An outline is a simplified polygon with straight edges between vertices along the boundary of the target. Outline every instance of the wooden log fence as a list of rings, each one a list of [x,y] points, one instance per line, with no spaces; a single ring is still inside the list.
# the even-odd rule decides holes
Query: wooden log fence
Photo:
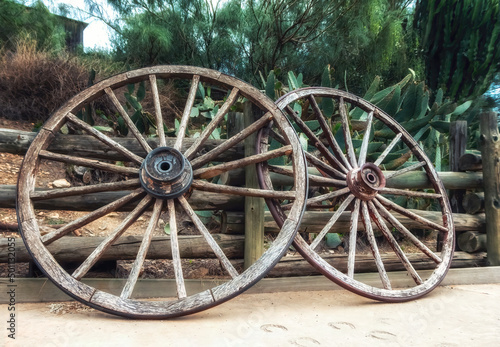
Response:
[[[487,265],[483,252],[487,250],[487,264],[500,266],[500,145],[496,114],[487,112],[481,116],[481,133],[482,155],[477,152],[464,153],[464,124],[455,124],[451,141],[459,141],[451,145],[450,161],[455,172],[438,172],[445,187],[451,191],[462,190],[461,194],[452,193],[454,208],[453,217],[456,229],[461,234],[457,239],[459,250],[453,260],[452,267],[470,267]],[[205,192],[198,192],[191,197],[193,207],[197,210],[223,210],[220,221],[220,230],[213,237],[224,248],[232,262],[248,267],[263,251],[263,233],[275,233],[279,231],[269,212],[265,211],[261,202],[256,204],[248,198]],[[35,201],[35,209],[90,211],[107,204],[127,194],[119,190],[77,196]],[[78,155],[107,160],[119,160],[119,154],[104,150],[100,143],[90,136],[58,134],[49,149],[55,153],[75,153],[75,148],[80,148]],[[101,241],[99,237],[78,237],[66,236],[50,245],[56,248],[55,256],[64,262],[81,261]],[[19,154],[25,153],[36,133],[5,129],[0,129],[0,152]],[[303,276],[316,272],[299,256],[284,258],[272,272],[271,276]],[[212,252],[199,236],[182,236],[180,256],[188,259],[213,257]],[[102,260],[134,259],[141,241],[139,237],[130,236],[111,247]],[[387,180],[387,187],[402,189],[431,187],[427,175],[419,172],[409,172]],[[331,216],[330,212],[309,211],[303,217],[300,233],[318,233]],[[170,259],[169,237],[154,237],[147,257],[153,259]],[[15,186],[0,186],[0,208],[15,208]],[[244,177],[255,176],[234,170],[224,173],[221,178],[225,182],[245,184]],[[249,145],[242,145],[224,153],[221,162],[243,157],[250,149]],[[349,233],[350,213],[344,212],[336,224],[336,233]],[[144,154],[142,148],[129,139],[117,137],[115,140],[136,154]],[[328,261],[340,270],[348,264],[345,256],[332,255]],[[272,182],[277,185],[291,185],[290,177],[271,172]],[[22,243],[18,243],[16,253],[19,262],[30,261],[29,256]],[[357,261],[358,271],[376,271],[372,261]],[[387,259],[387,271],[402,270],[400,261]],[[439,220],[441,214],[425,211],[417,211],[430,221]],[[6,262],[4,249],[7,243],[0,239],[0,262]],[[407,227],[412,228],[414,220],[398,216]],[[229,123],[242,124],[240,116],[230,116]],[[431,268],[432,264],[415,264],[417,269]],[[152,139],[147,139],[154,149],[158,144]],[[211,139],[210,146],[216,146],[219,142]],[[364,228],[363,223],[358,223],[359,231]],[[184,146],[190,146],[189,139],[185,140]],[[256,231],[256,222],[263,227]],[[126,210],[132,209],[135,205],[129,204]],[[467,213],[455,213],[461,210]]]
[[[59,262],[68,264],[75,263],[80,263],[86,259],[92,251],[104,238],[100,237],[72,237],[68,236],[54,242],[48,247]],[[299,255],[285,256],[270,273],[271,277],[305,276],[319,273],[305,260]],[[141,238],[136,236],[129,236],[118,240],[103,256],[102,261],[127,260],[134,260],[140,247]],[[215,259],[213,253],[201,236],[180,236],[180,256],[185,259]],[[234,265],[239,267],[243,266],[245,236],[241,235],[231,235],[213,234],[214,238],[225,251],[228,257]],[[457,268],[485,266],[487,261],[482,253],[471,254],[464,252],[456,252],[452,262],[452,267]],[[170,242],[169,237],[154,237],[148,255],[148,259],[171,259]],[[376,266],[371,255],[357,255],[356,272],[377,272]],[[417,270],[434,269],[435,263],[430,259],[422,259],[421,254],[407,253],[408,258]],[[387,271],[404,271],[404,266],[395,254],[381,254]],[[333,254],[325,257],[326,261],[341,271],[347,270],[347,255],[339,254]],[[18,242],[15,247],[17,263],[30,262],[30,257],[23,243]],[[7,239],[0,239],[0,263],[7,263]]]

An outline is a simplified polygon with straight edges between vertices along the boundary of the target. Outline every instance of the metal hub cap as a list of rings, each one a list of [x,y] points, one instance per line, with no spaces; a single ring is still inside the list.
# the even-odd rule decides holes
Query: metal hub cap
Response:
[[[380,168],[372,163],[366,163],[361,168],[357,168],[350,171],[347,176],[347,180],[348,186],[353,194],[353,195],[362,200],[367,201],[373,199],[379,190],[384,189],[386,182],[385,178]]]
[[[158,198],[165,199],[172,199],[180,196],[186,192],[191,185],[193,178],[192,168],[188,160],[176,149],[168,147],[159,147],[150,152],[144,160],[141,166],[139,175],[142,186],[147,192]]]

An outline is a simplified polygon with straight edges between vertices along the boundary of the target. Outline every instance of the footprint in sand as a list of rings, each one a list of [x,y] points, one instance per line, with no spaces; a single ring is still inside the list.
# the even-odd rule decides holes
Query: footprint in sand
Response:
[[[306,347],[314,346],[316,345],[320,345],[320,342],[312,338],[306,337],[301,337],[293,340],[290,340],[290,343],[295,346]]]
[[[289,330],[284,326],[275,324],[265,324],[261,326],[260,329],[266,332],[287,331]]]
[[[395,341],[397,338],[398,337],[394,334],[386,331],[374,330],[376,331],[372,331],[366,336],[381,340],[391,341]]]
[[[329,326],[335,329],[340,330],[348,328],[352,329],[356,329],[356,326],[355,328],[354,324],[348,322],[344,322],[340,321],[342,322],[329,322],[328,325]]]

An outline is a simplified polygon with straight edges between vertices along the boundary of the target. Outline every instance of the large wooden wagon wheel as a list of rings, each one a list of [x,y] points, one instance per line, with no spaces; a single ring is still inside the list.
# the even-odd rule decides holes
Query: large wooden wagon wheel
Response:
[[[309,185],[314,193],[307,201],[307,220],[316,220],[316,226],[302,227],[294,242],[297,249],[309,262],[330,279],[349,290],[370,298],[386,301],[403,301],[417,298],[429,292],[441,282],[448,270],[452,259],[454,243],[454,226],[445,190],[431,162],[416,141],[390,116],[369,102],[346,92],[328,88],[305,88],[288,93],[275,103],[284,111],[301,134],[303,146],[307,146],[306,158],[309,171]],[[364,283],[355,276],[359,263],[365,262],[369,256],[373,271],[379,272],[380,285]],[[392,281],[388,270],[399,269],[407,271],[414,285],[402,288]],[[347,260],[343,263],[331,253],[338,254],[340,248],[329,249],[329,244],[335,245],[335,239],[342,241]],[[269,172],[287,174],[278,166],[263,166],[263,177]],[[270,209],[278,220],[285,218],[280,206]],[[434,270],[427,276],[419,271],[423,267]],[[437,252],[437,243],[442,241],[442,251]]]
[[[26,153],[19,175],[17,210],[23,238],[35,262],[55,284],[72,297],[99,310],[130,317],[147,318],[173,317],[200,311],[221,303],[237,295],[261,279],[279,260],[294,238],[304,209],[307,187],[304,156],[294,130],[276,105],[255,88],[235,78],[207,69],[183,66],[158,66],[124,73],[100,82],[77,95],[60,108],[43,126]],[[292,204],[289,216],[282,224],[280,233],[260,258],[244,271],[234,264],[197,211],[232,208],[248,196],[265,198]],[[162,214],[170,228],[170,243],[161,244],[171,250],[177,293],[164,292],[164,297],[172,297],[155,301],[134,299],[134,288],[148,251],[155,229]],[[85,276],[116,242],[126,240],[127,230],[135,223],[143,223],[142,241],[125,284],[120,292],[99,290],[85,283]],[[131,211],[127,213],[112,213],[123,218],[98,246],[90,250],[87,258],[69,270],[57,261],[57,255],[49,251],[51,245],[68,238],[68,234],[77,229],[83,230],[91,223],[97,223],[112,211]],[[230,170],[236,170],[281,157],[293,165],[294,186],[292,190],[280,191],[258,187],[232,186],[220,183],[219,176]],[[191,293],[184,279],[179,247],[193,237],[204,239],[227,276],[213,285],[207,278],[205,290]],[[50,204],[51,200],[79,196],[88,196],[88,201],[97,196],[107,196],[112,191],[114,198],[102,206],[47,234],[40,234],[39,215],[35,210],[38,203]],[[40,173],[39,166],[44,161],[70,164],[100,173],[99,179],[89,180],[80,186],[42,191],[35,189]],[[224,122],[229,111],[243,100],[248,100],[260,110],[260,117],[249,120],[241,131],[226,139]],[[243,157],[241,149],[243,139],[257,134],[264,127],[269,127],[284,140],[283,144],[267,152]],[[82,120],[90,112],[105,112],[118,118],[117,126],[127,126],[129,137],[119,139],[109,136]],[[71,148],[71,153],[60,153],[57,144],[65,138],[60,131],[80,134],[82,140]],[[179,219],[181,215],[188,219],[195,235],[178,235],[186,222]],[[193,108],[206,101],[210,105],[205,117],[196,113]],[[143,135],[148,129],[158,129],[156,136]],[[102,177],[114,176],[114,182],[105,182]],[[202,98],[209,91],[213,98]]]

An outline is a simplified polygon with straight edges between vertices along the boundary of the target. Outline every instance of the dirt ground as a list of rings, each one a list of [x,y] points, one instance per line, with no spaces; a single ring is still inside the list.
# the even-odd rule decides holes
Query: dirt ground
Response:
[[[144,321],[124,319],[89,309],[73,302],[52,304],[42,303],[17,305],[16,340],[9,339],[4,327],[0,340],[4,346],[27,346],[35,343],[39,346],[256,346],[430,346],[442,347],[463,346],[500,346],[500,284],[484,285],[464,285],[439,287],[428,295],[416,301],[398,304],[378,303],[343,290],[330,291],[253,294],[243,294],[228,302],[206,311],[193,315],[170,320]],[[0,315],[4,326],[8,314],[6,305],[0,305]]]

